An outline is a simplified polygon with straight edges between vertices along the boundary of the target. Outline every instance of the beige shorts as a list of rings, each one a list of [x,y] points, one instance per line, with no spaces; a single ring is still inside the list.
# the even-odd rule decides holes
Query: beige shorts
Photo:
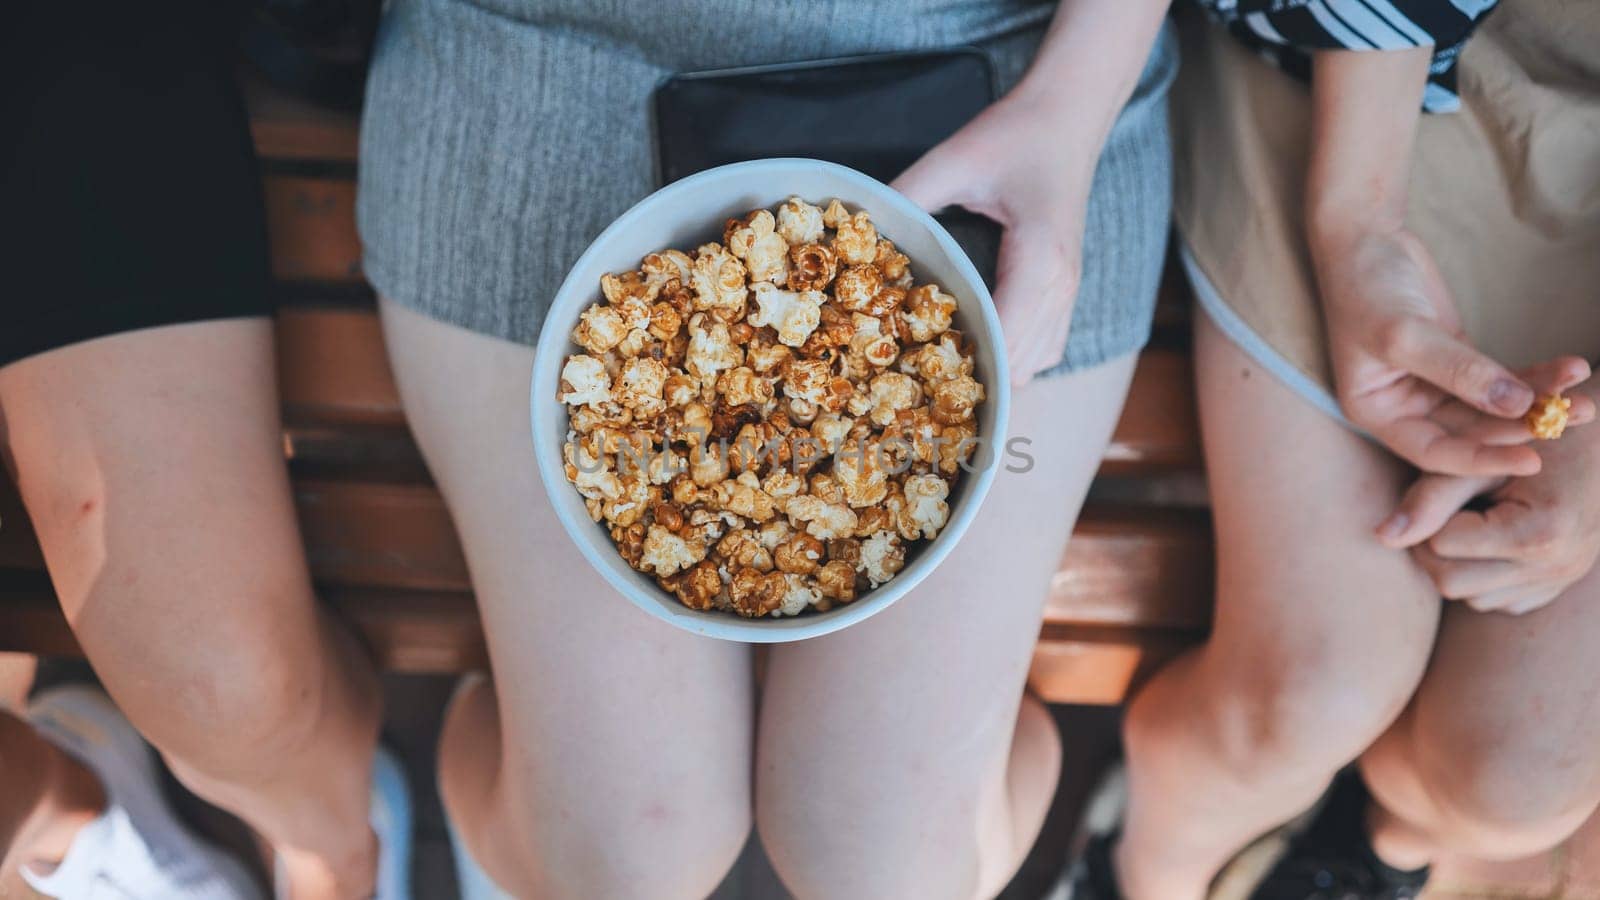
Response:
[[[1467,334],[1485,352],[1514,367],[1566,353],[1600,360],[1600,4],[1587,0],[1522,0],[1501,5],[1462,53],[1459,112],[1422,117],[1413,167],[1408,223],[1434,254],[1458,305]],[[1337,416],[1323,324],[1302,223],[1311,112],[1310,89],[1235,43],[1226,33],[1194,15],[1182,22],[1182,70],[1171,100],[1176,158],[1175,213],[1188,269],[1200,303],[1225,334],[1309,400]]]

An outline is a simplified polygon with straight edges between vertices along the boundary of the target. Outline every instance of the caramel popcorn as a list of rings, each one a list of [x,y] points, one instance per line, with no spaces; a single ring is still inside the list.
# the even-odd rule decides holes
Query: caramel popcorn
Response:
[[[779,207],[776,218],[778,232],[789,244],[814,244],[824,237],[824,219],[822,210],[798,197],[791,197]]]
[[[782,235],[775,232],[775,218],[767,210],[756,210],[743,220],[730,220],[725,233],[725,242],[733,255],[743,261],[753,282],[786,283],[788,278],[788,242]]]
[[[1568,424],[1571,400],[1557,395],[1541,395],[1526,414],[1524,420],[1536,439],[1545,440],[1552,440],[1560,438]]]
[[[767,326],[776,330],[779,342],[790,347],[801,347],[820,322],[820,311],[827,298],[821,291],[786,291],[764,281],[753,286],[758,309],[748,317],[748,323],[756,327]]]
[[[692,283],[695,294],[694,309],[713,312],[725,322],[736,321],[744,316],[749,289],[746,283],[747,268],[736,257],[719,244],[711,243],[699,247],[692,268]]]
[[[986,399],[970,349],[953,327],[957,300],[933,283],[916,284],[908,257],[878,232],[869,215],[832,199],[824,209],[793,196],[773,210],[755,210],[725,223],[720,238],[688,252],[668,248],[644,256],[637,270],[603,275],[599,300],[583,311],[570,335],[574,348],[563,362],[558,397],[570,413],[564,469],[593,519],[604,526],[624,560],[690,609],[764,618],[826,611],[892,581],[921,541],[934,539],[949,521],[948,493],[977,444],[977,409]]]

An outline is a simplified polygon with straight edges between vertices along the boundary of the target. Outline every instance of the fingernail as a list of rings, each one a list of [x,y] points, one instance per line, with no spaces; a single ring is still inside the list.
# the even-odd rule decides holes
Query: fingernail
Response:
[[[1490,403],[1496,409],[1511,415],[1519,415],[1527,411],[1534,399],[1531,389],[1511,379],[1499,379],[1491,386],[1489,396]]]
[[[1411,522],[1408,515],[1402,512],[1396,512],[1383,522],[1377,529],[1378,536],[1386,540],[1393,540],[1399,538],[1406,530]]]

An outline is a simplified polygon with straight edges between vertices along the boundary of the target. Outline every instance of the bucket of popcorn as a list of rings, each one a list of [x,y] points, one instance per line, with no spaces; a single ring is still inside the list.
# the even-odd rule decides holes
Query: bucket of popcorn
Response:
[[[557,515],[586,558],[614,588],[650,614],[700,635],[747,642],[790,641],[832,632],[865,619],[905,597],[943,561],[974,519],[996,473],[1008,417],[1009,381],[994,303],[971,261],[940,224],[892,188],[847,167],[809,159],[769,159],[722,166],[681,180],[647,197],[610,225],[578,260],[553,301],[537,349],[530,399],[537,465]]]

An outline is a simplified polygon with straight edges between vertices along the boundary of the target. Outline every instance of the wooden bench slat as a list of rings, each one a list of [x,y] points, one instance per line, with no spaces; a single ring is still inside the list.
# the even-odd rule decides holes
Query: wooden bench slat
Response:
[[[270,173],[262,179],[273,275],[281,281],[357,282],[361,281],[361,250],[355,226],[355,181],[345,177],[316,177]]]
[[[486,666],[487,660],[479,620],[470,595],[445,592],[410,592],[328,589],[322,592],[323,599],[340,615],[352,623],[374,653],[375,661],[386,670],[411,673],[452,673]],[[1028,685],[1049,703],[1119,703],[1130,689],[1160,664],[1194,642],[1196,633],[1119,628],[1047,626],[1035,651]],[[16,572],[0,577],[0,652],[21,652],[74,657],[82,654],[47,585],[24,576],[22,585],[13,584]]]
[[[355,162],[358,155],[358,117],[328,109],[278,89],[259,76],[246,72],[241,80],[252,132],[258,155],[267,160],[280,159]]]
[[[287,420],[403,425],[405,421],[392,371],[389,365],[377,313],[367,310],[286,308],[278,311],[276,332],[279,386]]]

